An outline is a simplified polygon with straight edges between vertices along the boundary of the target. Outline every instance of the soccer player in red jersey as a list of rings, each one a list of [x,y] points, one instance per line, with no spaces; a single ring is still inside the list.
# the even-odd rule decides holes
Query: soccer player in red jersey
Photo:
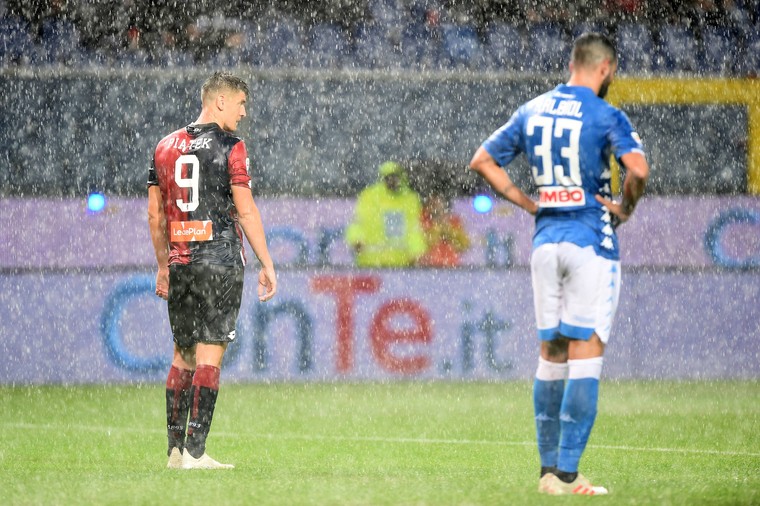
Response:
[[[168,301],[168,312],[174,340],[174,354],[166,385],[166,396],[169,468],[229,469],[234,466],[220,463],[208,456],[205,449],[219,388],[220,367],[227,345],[235,339],[235,329],[242,296],[245,259],[242,238],[244,233],[261,265],[258,280],[258,297],[261,302],[271,299],[276,293],[277,285],[273,262],[268,251],[262,220],[252,195],[248,156],[244,142],[232,134],[246,114],[245,108],[249,93],[247,83],[232,74],[216,72],[203,85],[201,91],[202,111],[195,122],[164,137],[157,145],[148,181],[148,213],[151,236],[158,265],[155,294]]]

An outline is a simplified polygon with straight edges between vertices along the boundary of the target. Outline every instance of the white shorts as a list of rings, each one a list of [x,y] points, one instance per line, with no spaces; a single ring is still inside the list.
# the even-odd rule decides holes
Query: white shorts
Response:
[[[595,332],[604,344],[608,341],[619,298],[621,275],[619,261],[606,259],[597,255],[592,246],[583,248],[571,243],[564,242],[553,244],[544,244],[534,250],[531,257],[531,268],[535,310],[539,339],[547,341],[563,336],[575,339],[588,340]]]

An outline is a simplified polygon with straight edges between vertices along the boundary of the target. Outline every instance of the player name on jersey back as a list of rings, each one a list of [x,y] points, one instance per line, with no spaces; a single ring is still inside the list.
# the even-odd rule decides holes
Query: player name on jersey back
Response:
[[[201,149],[209,149],[211,148],[210,144],[212,139],[208,137],[193,139],[186,139],[178,137],[169,137],[166,142],[166,144],[184,153]]]
[[[542,186],[538,188],[539,192],[539,207],[550,208],[554,208],[574,206],[584,206],[586,203],[585,193],[582,187],[548,186]]]
[[[211,220],[206,220],[202,221],[171,221],[171,236],[170,241],[175,242],[184,242],[209,241],[213,239],[213,224]]]
[[[556,98],[546,98],[538,107],[537,113],[543,113],[560,116],[566,116],[578,118],[582,118],[583,114],[581,110],[582,102],[575,100],[559,100]],[[569,95],[557,94],[563,97],[568,97]],[[569,97],[574,98],[571,94]]]

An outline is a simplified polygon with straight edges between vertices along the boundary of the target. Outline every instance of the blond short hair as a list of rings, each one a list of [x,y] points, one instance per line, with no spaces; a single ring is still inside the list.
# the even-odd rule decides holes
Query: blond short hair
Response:
[[[223,72],[217,71],[212,74],[203,84],[201,88],[201,99],[204,104],[207,99],[225,90],[240,91],[245,93],[247,99],[249,95],[249,88],[245,81],[229,72]]]

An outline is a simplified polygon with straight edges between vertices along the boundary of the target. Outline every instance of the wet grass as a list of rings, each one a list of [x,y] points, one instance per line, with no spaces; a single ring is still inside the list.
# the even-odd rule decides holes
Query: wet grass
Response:
[[[101,504],[413,505],[578,504],[582,503],[635,505],[760,504],[760,382],[603,382],[597,424],[581,466],[584,473],[610,489],[610,496],[593,498],[549,498],[537,494],[538,459],[534,444],[531,391],[529,382],[481,383],[309,384],[222,385],[208,452],[221,461],[237,464],[233,471],[174,471],[165,469],[164,394],[162,385],[118,387],[0,387],[0,479],[0,503],[12,505]]]

